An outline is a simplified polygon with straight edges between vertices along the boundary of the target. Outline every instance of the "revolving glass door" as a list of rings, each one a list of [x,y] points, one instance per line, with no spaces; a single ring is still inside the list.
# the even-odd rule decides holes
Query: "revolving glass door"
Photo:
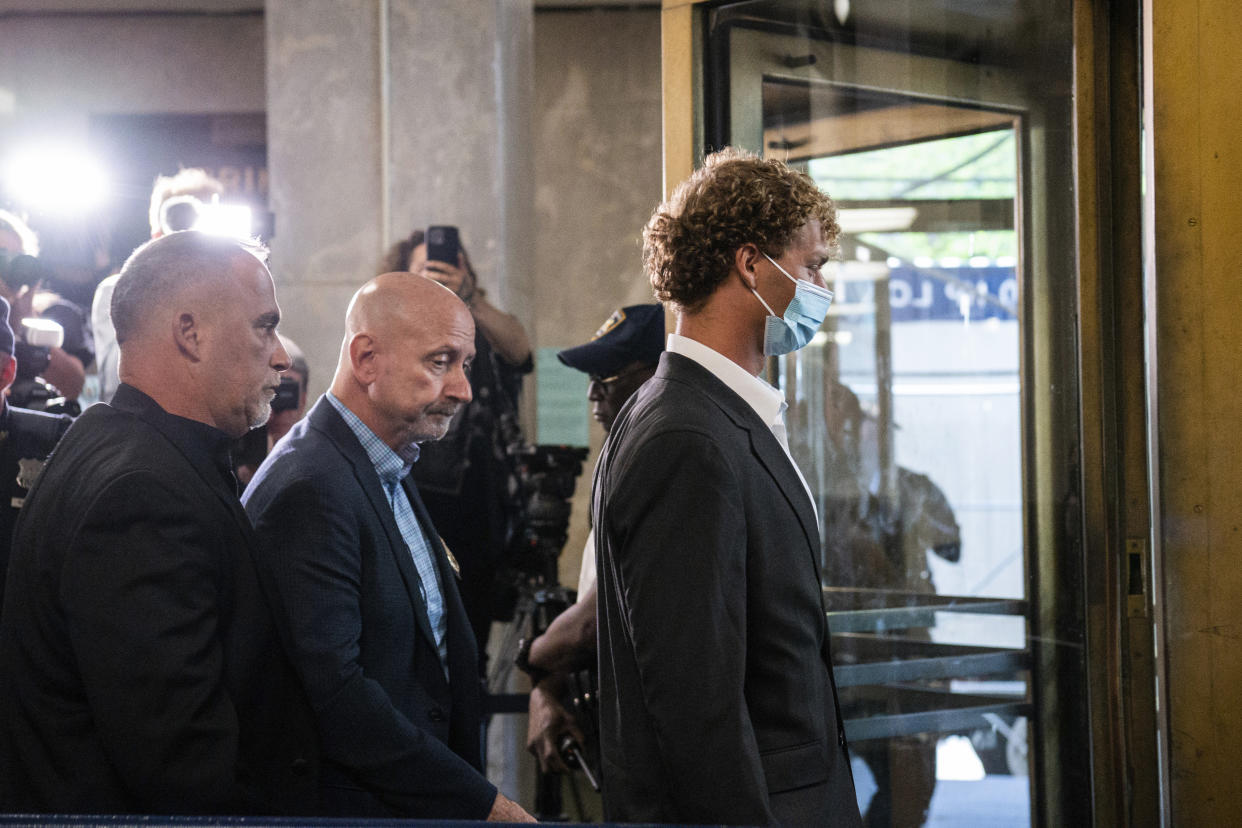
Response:
[[[798,166],[837,201],[842,228],[841,256],[829,278],[836,296],[828,321],[809,347],[769,364],[769,379],[786,393],[791,448],[819,502],[824,590],[860,805],[868,825],[1058,825],[1090,801],[1083,672],[1077,526],[1065,517],[1074,504],[1077,373],[1073,337],[1073,180],[1068,175],[1068,50],[1060,40],[1068,10],[1052,3],[1026,14],[1017,5],[944,2],[916,20],[905,3],[735,3],[706,13],[703,145],[735,144]]]

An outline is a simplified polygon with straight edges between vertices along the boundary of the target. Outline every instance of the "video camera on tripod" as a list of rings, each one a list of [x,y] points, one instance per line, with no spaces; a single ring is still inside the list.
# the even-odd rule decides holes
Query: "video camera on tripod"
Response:
[[[570,503],[588,451],[586,448],[560,445],[520,445],[509,448],[509,455],[514,458],[519,485],[520,519],[515,533],[510,543],[508,558],[512,566],[520,573],[542,579],[545,584],[554,584],[557,580],[556,562],[567,539],[571,507]]]
[[[541,632],[571,601],[571,594],[559,584],[557,561],[567,539],[572,496],[588,452],[587,448],[559,445],[530,445],[518,442],[509,444],[507,454],[512,463],[514,483],[512,493],[513,528],[494,581],[492,607],[494,620],[505,622],[517,621],[501,648],[502,655],[494,662],[489,683],[498,693],[507,678],[520,631],[530,626],[534,634]]]
[[[555,618],[571,604],[575,595],[558,582],[558,560],[567,539],[572,497],[588,452],[587,448],[558,445],[529,445],[511,444],[507,454],[513,460],[519,520],[506,551],[504,567],[498,581],[494,615],[499,620],[513,622],[488,681],[493,693],[502,690],[514,665],[537,678],[527,662],[530,641],[543,633]],[[536,771],[536,811],[542,819],[560,819],[562,807],[560,776]],[[568,767],[581,768],[591,785],[599,791],[597,775],[585,756],[583,746],[568,735],[557,746]],[[569,784],[583,813],[576,786]]]
[[[516,486],[514,511],[518,515],[497,579],[493,614],[498,621],[512,621],[519,612],[535,612],[534,624],[541,629],[571,602],[569,594],[558,582],[557,561],[567,539],[571,507],[570,502],[588,452],[587,448],[561,445],[538,445],[512,444],[507,451],[513,463]]]

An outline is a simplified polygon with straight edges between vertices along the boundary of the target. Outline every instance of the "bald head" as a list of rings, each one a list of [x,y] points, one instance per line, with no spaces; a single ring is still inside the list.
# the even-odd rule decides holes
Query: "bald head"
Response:
[[[466,305],[451,291],[431,279],[408,273],[393,272],[380,275],[356,291],[347,311],[345,335],[331,392],[395,450],[401,452],[413,443],[439,439],[446,432],[451,418],[460,406],[472,398],[467,374],[474,355],[474,322]]]
[[[425,328],[428,321],[444,318],[460,310],[469,315],[468,309],[451,291],[433,280],[406,272],[389,272],[376,277],[359,289],[352,298],[346,314],[346,342],[356,334],[366,332],[380,337],[409,328]]]

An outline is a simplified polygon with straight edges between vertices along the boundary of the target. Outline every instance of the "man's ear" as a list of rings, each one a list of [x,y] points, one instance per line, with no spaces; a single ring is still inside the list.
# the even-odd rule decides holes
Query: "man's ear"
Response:
[[[366,333],[357,333],[349,343],[349,351],[352,371],[356,380],[364,386],[368,386],[374,382],[378,374],[378,368],[376,364],[376,344],[374,338]]]
[[[755,268],[763,255],[755,243],[747,243],[742,245],[734,252],[733,265],[746,287],[752,290],[757,288],[757,276]]]
[[[0,357],[4,362],[3,368],[0,368],[0,389],[7,389],[13,382],[15,378],[17,366],[16,358],[10,355],[0,352]]]
[[[202,357],[201,327],[198,318],[191,311],[182,311],[176,314],[173,324],[173,336],[179,350],[194,362],[200,361]]]

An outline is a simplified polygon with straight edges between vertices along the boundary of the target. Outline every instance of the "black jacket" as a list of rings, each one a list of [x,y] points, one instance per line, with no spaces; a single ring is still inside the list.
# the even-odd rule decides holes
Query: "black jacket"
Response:
[[[29,496],[18,520],[0,624],[0,809],[9,812],[199,814],[246,813],[301,813],[314,799],[317,764],[314,733],[304,695],[280,648],[268,604],[253,562],[255,538],[231,484],[225,435],[205,425],[168,414],[142,392],[122,384],[112,403],[92,406],[70,427]]]
[[[321,816],[346,816],[484,819],[497,793],[481,772],[481,690],[476,671],[477,651],[447,557],[408,476],[402,485],[429,540],[438,567],[447,616],[448,681],[442,668],[420,592],[418,572],[398,528],[376,469],[354,433],[325,397],[277,445],[248,485],[244,500],[265,548],[259,565],[277,584],[278,620],[315,709],[324,752]]]
[[[681,355],[665,353],[655,375],[631,399],[617,419],[597,467],[593,507],[599,579],[599,645],[601,729],[605,818],[616,821],[858,827],[860,821],[831,668],[828,633],[818,572],[818,533],[811,502],[794,468],[773,434],[745,401],[699,364]]]

